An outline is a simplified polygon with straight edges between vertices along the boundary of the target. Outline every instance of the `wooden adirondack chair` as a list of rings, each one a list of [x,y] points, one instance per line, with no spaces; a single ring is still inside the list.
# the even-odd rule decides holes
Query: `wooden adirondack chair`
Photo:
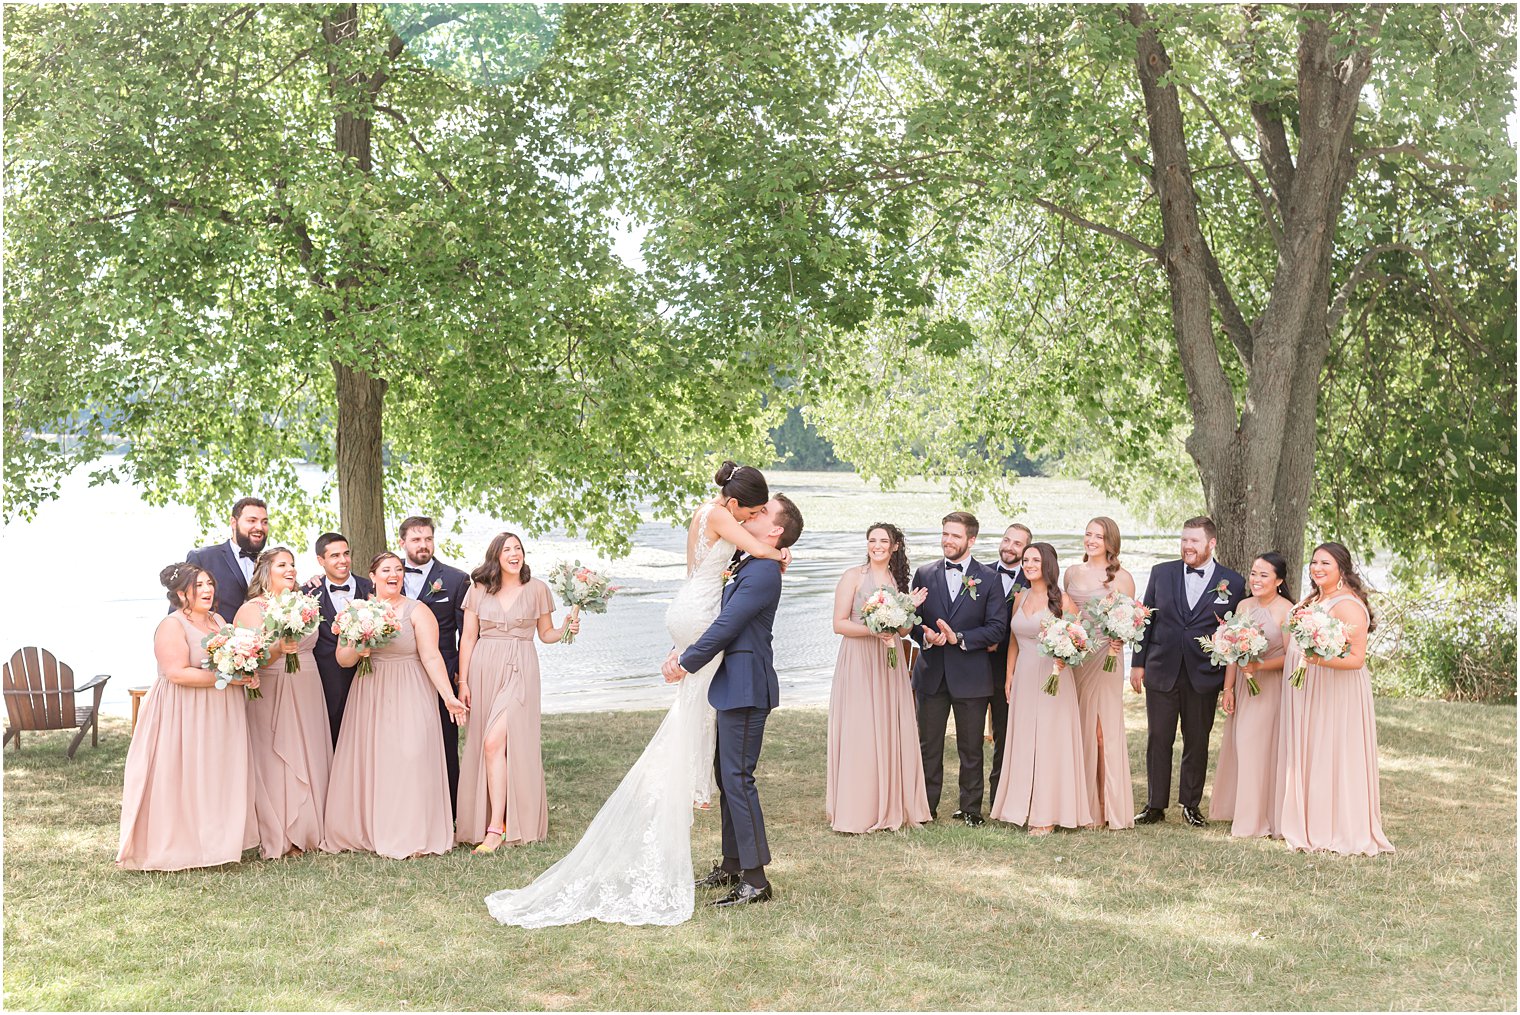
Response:
[[[3,667],[4,693],[8,723],[1,746],[14,738],[19,751],[22,730],[34,731],[79,729],[69,747],[68,758],[73,757],[87,730],[92,734],[92,746],[98,746],[98,726],[99,710],[105,685],[110,678],[108,674],[98,675],[82,686],[75,688],[73,670],[45,649],[26,647],[17,651]],[[76,706],[76,695],[92,689],[94,693],[92,706]]]

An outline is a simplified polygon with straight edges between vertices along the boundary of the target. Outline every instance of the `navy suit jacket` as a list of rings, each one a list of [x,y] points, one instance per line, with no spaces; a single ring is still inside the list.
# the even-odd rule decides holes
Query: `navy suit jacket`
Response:
[[[1242,576],[1216,562],[1209,588],[1205,589],[1194,608],[1188,607],[1184,584],[1184,563],[1181,559],[1159,563],[1152,570],[1142,602],[1157,609],[1132,660],[1132,666],[1144,668],[1144,686],[1161,691],[1170,691],[1184,674],[1192,688],[1199,693],[1216,693],[1223,688],[1225,667],[1211,665],[1207,654],[1195,639],[1213,634],[1225,614],[1234,611],[1245,596],[1245,583]],[[1228,587],[1224,603],[1219,603],[1213,587],[1224,580]]]
[[[216,591],[214,609],[226,622],[231,623],[237,611],[246,602],[248,585],[238,561],[237,555],[228,541],[191,550],[185,556],[186,561],[210,573],[216,582]],[[169,613],[175,609],[171,605]]]
[[[992,664],[995,689],[1000,689],[1004,686],[1011,629],[1011,621],[1015,598],[1020,589],[1028,589],[1031,583],[1020,569],[1009,592],[1005,594],[1006,611],[1004,616],[1005,630],[1003,637],[988,653]],[[1003,576],[997,572],[997,564],[990,566],[994,573],[995,589],[1000,589]]]
[[[317,633],[317,640],[313,648],[314,659],[320,674],[347,672],[350,678],[356,667],[343,667],[338,664],[335,657],[337,641],[330,626],[336,617],[336,609],[327,588],[325,575],[318,575],[303,587],[303,593],[318,596],[322,621]],[[373,598],[374,585],[369,579],[352,574],[349,579],[355,601]]]
[[[939,558],[915,571],[911,588],[928,588],[928,596],[918,610],[924,628],[938,632],[937,621],[941,619],[960,636],[960,644],[939,646],[924,645],[912,674],[912,688],[921,695],[945,692],[956,699],[989,698],[993,695],[992,655],[987,650],[1006,640],[1011,612],[996,570],[969,558],[966,576],[979,580],[975,599],[963,587],[952,601],[946,586],[943,558]],[[923,628],[915,628],[916,639],[922,642]]]
[[[772,631],[782,585],[780,562],[762,558],[747,558],[739,564],[722,593],[722,610],[702,636],[680,656],[680,665],[689,673],[700,669],[721,652],[725,653],[709,687],[708,700],[717,711],[747,708],[770,710],[779,705],[779,682],[774,666]]]
[[[418,601],[429,608],[437,620],[439,632],[439,646],[450,680],[457,678],[459,642],[463,624],[464,600],[472,583],[470,577],[463,571],[449,565],[434,557],[426,582],[419,594]],[[435,582],[442,582],[442,589],[432,591]]]

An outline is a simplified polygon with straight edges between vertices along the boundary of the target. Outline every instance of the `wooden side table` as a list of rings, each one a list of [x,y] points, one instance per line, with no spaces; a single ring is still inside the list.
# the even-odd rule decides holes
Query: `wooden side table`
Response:
[[[131,721],[129,733],[134,733],[141,702],[150,690],[150,686],[128,688],[128,692],[131,700]]]

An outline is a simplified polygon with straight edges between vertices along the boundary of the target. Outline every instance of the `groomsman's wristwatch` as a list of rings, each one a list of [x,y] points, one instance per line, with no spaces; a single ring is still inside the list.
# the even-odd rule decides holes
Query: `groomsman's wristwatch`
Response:
[[[962,651],[966,651],[964,639],[961,632],[955,631],[956,644]]]

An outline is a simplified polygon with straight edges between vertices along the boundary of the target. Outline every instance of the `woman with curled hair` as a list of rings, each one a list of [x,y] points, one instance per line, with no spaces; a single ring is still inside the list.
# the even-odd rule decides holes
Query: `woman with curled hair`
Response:
[[[870,526],[866,537],[867,561],[846,571],[836,586],[833,629],[842,636],[830,698],[827,747],[826,810],[831,826],[839,832],[862,833],[920,825],[930,819],[904,637],[909,629],[875,634],[865,624],[860,610],[868,597],[882,586],[903,594],[910,592],[910,575],[902,530],[887,522]],[[928,589],[911,592],[915,606],[924,602]]]
[[[266,859],[295,855],[320,847],[323,837],[323,821],[333,750],[325,698],[313,651],[318,636],[315,630],[300,641],[274,642],[268,663],[258,671],[262,696],[248,702],[248,717],[256,790],[255,807],[259,828],[261,855]],[[236,614],[235,623],[244,628],[261,629],[271,597],[297,588],[297,568],[292,550],[279,545],[265,550],[256,560],[248,590],[248,599]],[[298,657],[298,672],[287,672],[287,655]]]
[[[566,631],[578,632],[580,620],[568,618],[563,626],[553,626],[554,597],[545,582],[532,577],[520,536],[505,531],[492,538],[481,566],[472,571],[472,585],[465,598],[459,661],[459,696],[477,717],[468,731],[461,756],[455,842],[479,844],[474,852],[487,855],[502,844],[519,845],[539,841],[547,837],[547,800],[541,752],[541,677],[534,637],[547,644],[559,643]]]
[[[1123,665],[1105,671],[1105,660],[1111,657],[1122,663],[1123,641],[1097,639],[1088,655],[1073,671],[1079,709],[1088,792],[1096,823],[1115,829],[1134,828],[1133,792],[1123,712]],[[1135,598],[1135,579],[1120,563],[1121,538],[1118,525],[1111,517],[1097,516],[1087,524],[1083,538],[1083,563],[1072,565],[1065,573],[1065,590],[1075,609],[1082,612],[1088,603],[1116,591]]]
[[[1037,651],[1041,625],[1050,616],[1075,615],[1075,606],[1058,585],[1059,565],[1053,545],[1037,541],[1024,551],[1022,565],[1031,586],[1017,594],[1012,612],[1006,684],[1009,706],[1009,723],[999,787],[989,817],[1025,827],[1031,835],[1049,834],[1056,825],[1068,828],[1086,827],[1093,822],[1084,756],[1076,687],[1070,667],[1060,664],[1057,694],[1049,695],[1043,689],[1057,663]]]
[[[125,762],[117,865],[125,869],[173,871],[241,861],[244,850],[258,845],[254,782],[250,758],[245,686],[258,686],[257,678],[240,678],[219,691],[214,673],[201,665],[208,657],[202,642],[222,626],[222,618],[213,611],[217,586],[211,573],[184,562],[165,567],[159,576],[174,610],[158,624],[153,643],[159,676],[143,703]]]
[[[1288,637],[1283,666],[1290,673],[1302,662],[1308,662],[1302,687],[1284,687],[1279,728],[1280,800],[1274,834],[1298,850],[1374,855],[1394,849],[1382,829],[1375,717],[1366,657],[1368,634],[1376,628],[1362,581],[1345,546],[1335,541],[1316,545],[1308,567],[1313,589],[1300,605],[1321,607],[1347,626],[1348,653],[1340,659],[1306,658],[1295,642]]]

